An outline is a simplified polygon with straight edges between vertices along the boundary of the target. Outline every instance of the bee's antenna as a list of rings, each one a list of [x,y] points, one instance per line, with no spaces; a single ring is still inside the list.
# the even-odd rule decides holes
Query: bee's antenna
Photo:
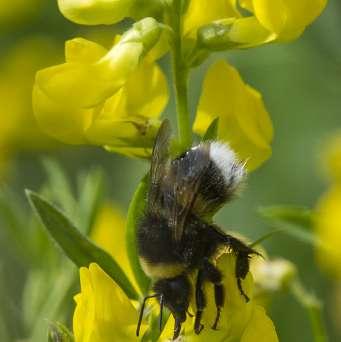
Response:
[[[160,333],[162,330],[162,326],[163,314],[164,298],[164,297],[161,293],[160,298],[160,310],[159,325]]]
[[[154,295],[146,296],[144,299],[141,308],[138,321],[136,332],[136,336],[138,337],[140,332],[140,329],[142,321],[145,305],[146,301],[152,298],[160,297],[160,294],[152,294]]]

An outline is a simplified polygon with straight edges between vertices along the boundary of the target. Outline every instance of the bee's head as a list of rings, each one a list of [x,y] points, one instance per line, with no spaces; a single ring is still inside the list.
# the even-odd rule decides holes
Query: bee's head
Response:
[[[183,322],[186,320],[186,313],[188,309],[190,297],[190,283],[185,275],[181,275],[173,278],[161,279],[155,283],[154,288],[155,292],[160,294],[163,298],[163,302],[166,307],[172,312],[173,316]]]

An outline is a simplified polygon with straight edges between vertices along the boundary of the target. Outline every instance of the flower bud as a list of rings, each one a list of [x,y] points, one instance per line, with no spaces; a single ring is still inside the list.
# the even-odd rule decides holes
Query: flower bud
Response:
[[[254,277],[255,284],[259,292],[271,292],[281,291],[287,289],[291,282],[296,276],[297,272],[295,265],[289,261],[284,259],[265,260],[261,259],[256,259],[252,265],[252,273]]]

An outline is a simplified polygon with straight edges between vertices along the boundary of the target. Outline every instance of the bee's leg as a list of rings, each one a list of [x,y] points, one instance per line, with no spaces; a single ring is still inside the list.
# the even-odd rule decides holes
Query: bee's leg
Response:
[[[220,271],[207,259],[205,259],[204,264],[204,268],[206,276],[207,279],[214,284],[215,301],[216,305],[217,311],[216,317],[212,327],[212,329],[217,330],[217,327],[219,322],[221,311],[223,307],[225,300],[225,294],[224,287],[222,284],[222,275]]]
[[[250,258],[249,254],[241,252],[238,252],[236,260],[235,273],[237,281],[237,285],[239,290],[241,294],[245,299],[246,302],[249,302],[249,298],[244,291],[242,287],[242,280],[244,280],[246,276],[249,271],[249,258]]]
[[[238,288],[241,294],[245,299],[248,303],[249,298],[242,288],[242,281],[246,276],[249,271],[249,260],[251,255],[255,254],[261,256],[261,254],[256,251],[240,240],[230,235],[228,235],[219,230],[214,230],[219,237],[219,238],[224,244],[232,249],[236,255],[236,259],[235,274]]]
[[[181,319],[178,317],[176,317],[175,320],[174,331],[173,336],[173,340],[176,340],[180,334],[181,330]]]
[[[140,311],[138,322],[136,330],[136,336],[139,336],[140,329],[142,321],[145,305],[147,300],[152,299],[150,298],[155,298],[160,296],[160,294],[152,294],[154,295],[147,296],[144,298]]]
[[[205,278],[204,270],[203,269],[199,269],[197,277],[195,292],[196,303],[197,311],[196,310],[194,329],[196,334],[199,334],[202,330],[204,327],[202,323],[201,325],[201,320],[203,311],[206,306],[206,300],[205,295],[203,289],[203,285]]]

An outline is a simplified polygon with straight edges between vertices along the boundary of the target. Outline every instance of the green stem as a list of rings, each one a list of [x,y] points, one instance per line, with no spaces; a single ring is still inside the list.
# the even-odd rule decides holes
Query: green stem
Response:
[[[306,310],[309,316],[310,322],[311,322],[312,330],[315,342],[328,342],[328,337],[326,329],[323,318],[322,306],[319,300],[305,289],[299,280],[296,280],[291,286],[291,291],[297,300]]]
[[[192,139],[189,110],[188,109],[188,80],[189,70],[183,59],[182,42],[182,19],[181,21],[182,4],[182,0],[173,0],[172,27],[174,31],[174,42],[172,52],[172,57],[173,71],[175,95],[176,101],[178,131],[180,144],[183,149],[187,148],[191,145]]]

